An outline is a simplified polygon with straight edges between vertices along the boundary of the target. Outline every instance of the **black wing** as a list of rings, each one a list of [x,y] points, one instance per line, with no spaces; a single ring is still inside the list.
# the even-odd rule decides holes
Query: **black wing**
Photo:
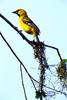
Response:
[[[40,33],[40,29],[38,28],[36,24],[34,24],[34,23],[30,18],[26,17],[24,17],[23,20],[23,22],[35,29],[37,33]]]

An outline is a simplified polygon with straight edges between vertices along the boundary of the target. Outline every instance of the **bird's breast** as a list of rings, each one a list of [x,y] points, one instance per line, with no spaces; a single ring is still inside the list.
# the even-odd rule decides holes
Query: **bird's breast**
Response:
[[[23,30],[29,34],[33,35],[37,35],[38,34],[35,29],[36,28],[32,27],[26,23],[23,22],[23,18],[20,17],[19,20],[19,25],[20,25],[22,30]]]
[[[25,23],[23,21],[20,17],[19,19],[19,24],[24,31],[29,31],[31,28]]]

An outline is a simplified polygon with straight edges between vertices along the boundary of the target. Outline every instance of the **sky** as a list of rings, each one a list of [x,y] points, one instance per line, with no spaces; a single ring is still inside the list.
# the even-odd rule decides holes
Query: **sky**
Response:
[[[14,24],[14,25],[18,27],[18,29],[21,29],[19,25],[18,24],[18,16],[17,16],[11,13],[19,8],[22,8],[26,10],[29,16],[36,24],[39,28],[41,32],[40,33],[40,37],[39,35],[40,40],[45,42],[46,44],[54,46],[58,48],[63,59],[66,58],[67,58],[67,48],[66,44],[67,40],[67,0],[11,0],[13,1],[5,0],[0,0],[0,13],[1,13]],[[19,62],[17,60],[11,52],[7,46],[4,42],[0,36],[0,99],[3,100],[23,100],[21,99],[25,100],[24,98],[23,89],[21,85],[20,68],[19,69],[20,65]],[[24,63],[30,74],[37,79],[38,68],[38,64],[36,60],[34,59],[33,52],[32,48],[23,40],[22,39],[17,32],[10,27],[7,23],[0,18],[0,30],[13,49],[21,60]],[[46,48],[46,53],[47,59],[49,64],[56,64],[60,61],[56,51],[48,48]],[[33,97],[33,100],[35,99],[34,94],[34,90],[32,85],[30,85],[31,83],[23,68],[23,72],[24,80],[27,92],[29,100]],[[28,39],[32,40],[33,38],[33,37],[28,35],[23,32],[28,38]],[[61,100],[66,100],[66,99],[62,94],[62,96]],[[55,99],[55,100],[59,100],[59,96],[58,95]],[[31,95],[31,91],[33,91],[32,93]]]

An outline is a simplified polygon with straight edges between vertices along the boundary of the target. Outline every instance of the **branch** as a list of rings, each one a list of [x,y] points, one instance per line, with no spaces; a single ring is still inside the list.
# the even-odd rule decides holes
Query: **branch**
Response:
[[[21,31],[17,29],[17,27],[13,25],[10,21],[1,14],[0,13],[0,17],[4,20],[15,30],[16,30],[23,39],[27,41],[26,42],[30,45],[33,46],[32,42],[25,37]],[[51,48],[56,50],[60,59],[61,61],[62,59],[62,58],[58,49],[58,48],[48,45],[44,44],[44,46]]]
[[[2,38],[9,48],[13,54],[23,67],[27,73],[30,78],[31,79],[35,81],[36,83],[40,83],[38,81],[31,76],[28,72],[26,68],[22,62],[17,56],[13,50],[4,37],[0,31],[0,34]],[[59,92],[65,95],[67,95],[66,93],[52,88],[51,87],[47,87],[46,85],[43,86],[49,89],[53,90],[57,92]]]
[[[31,80],[31,82],[32,82],[35,89],[36,91],[36,88],[34,84],[33,79],[36,83],[37,82],[29,73],[26,68],[22,62],[13,50],[9,44],[4,37],[0,31],[0,34],[2,38],[9,48],[13,54],[19,62],[23,67]]]
[[[28,100],[26,94],[26,92],[23,80],[23,76],[21,64],[20,62],[20,66],[21,78],[23,88],[25,97],[26,100]]]
[[[35,46],[39,45],[40,47],[42,45],[43,46],[54,49],[56,50],[59,57],[62,62],[62,58],[58,48],[56,48],[56,47],[45,44],[44,43],[39,41],[38,43],[34,41],[32,41],[32,44]]]
[[[48,45],[44,44],[43,45],[45,46],[56,50],[61,61],[62,61],[62,58],[60,54],[59,49],[53,46]]]
[[[13,25],[10,21],[1,14],[0,13],[0,17],[8,23],[14,30],[18,32],[21,37],[25,40],[26,40],[26,41],[29,45],[33,46],[31,42],[24,36],[26,35],[22,35],[24,34],[19,30],[18,29],[17,27]]]
[[[29,40],[22,33],[20,30],[17,29],[17,27],[16,27],[7,19],[1,13],[0,16],[3,20],[5,20],[14,30],[17,31],[19,34],[23,39],[26,40],[27,43],[33,47],[35,44],[33,42]],[[30,78],[33,84],[34,85],[33,80],[36,82],[39,83],[37,80],[35,80],[28,72],[25,66],[24,65],[21,60],[19,58],[13,50],[0,31],[0,34],[2,38],[7,45],[13,54],[23,67]],[[62,59],[61,55],[60,55],[58,48],[52,46],[47,45],[39,41],[38,43],[40,43],[41,44],[42,43],[45,47],[49,47],[49,48],[55,49],[57,52],[59,57],[61,61]],[[42,85],[45,86],[47,88],[54,90],[57,92],[63,93],[64,92],[59,91],[46,86],[46,85]],[[65,95],[67,95],[66,93]],[[34,87],[36,87],[34,86]],[[37,42],[36,42],[37,43]],[[42,60],[42,59],[41,59]],[[42,61],[41,61],[42,62]],[[42,64],[42,63],[41,63]],[[35,89],[36,89],[36,88]]]

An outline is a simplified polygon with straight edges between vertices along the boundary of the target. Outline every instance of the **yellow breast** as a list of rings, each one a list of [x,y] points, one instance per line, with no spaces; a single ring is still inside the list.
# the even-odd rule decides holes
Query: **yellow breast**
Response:
[[[34,35],[35,37],[36,33],[36,32],[34,28],[28,25],[22,21],[23,19],[22,15],[20,18],[19,16],[19,25],[21,26],[22,30],[23,30],[29,34]]]
[[[22,17],[20,17],[19,20],[19,24],[23,30],[28,32],[29,31],[31,30],[31,27],[27,25],[27,24],[22,21]]]

